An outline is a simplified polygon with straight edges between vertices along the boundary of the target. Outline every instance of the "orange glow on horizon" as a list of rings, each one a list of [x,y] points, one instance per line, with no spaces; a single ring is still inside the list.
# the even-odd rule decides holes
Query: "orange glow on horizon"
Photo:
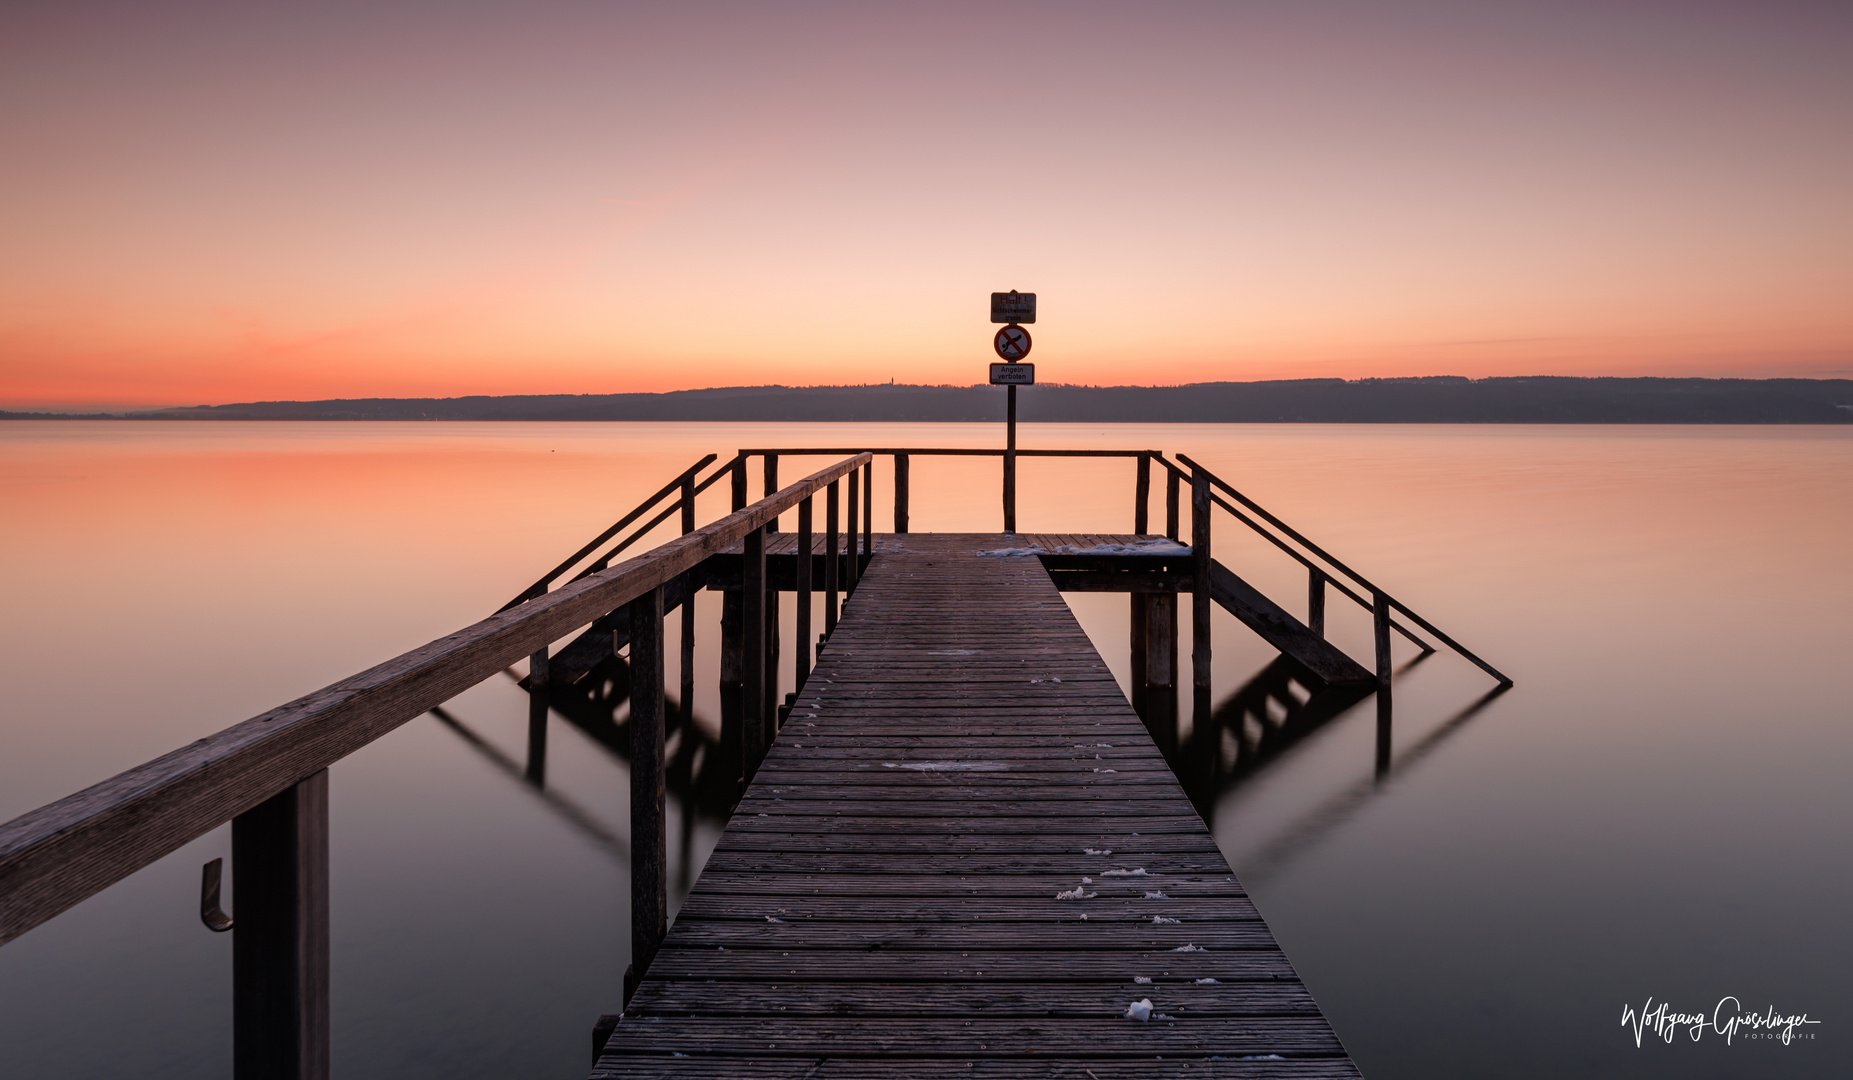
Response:
[[[1440,0],[1398,13],[1340,1],[1344,17],[1172,7],[1036,10],[1032,42],[1002,71],[984,13],[821,4],[772,14],[750,6],[562,13],[487,7],[435,28],[413,13],[330,8],[296,22],[224,4],[181,15],[130,11],[108,27],[53,8],[16,17],[0,42],[0,193],[0,408],[161,406],[259,400],[651,391],[759,384],[978,383],[990,358],[986,293],[1016,286],[1042,296],[1034,357],[1046,382],[1148,384],[1310,377],[1564,375],[1853,376],[1853,144],[1842,138],[1853,78],[1842,51],[1853,16],[1831,4],[1804,12],[1503,11]]]

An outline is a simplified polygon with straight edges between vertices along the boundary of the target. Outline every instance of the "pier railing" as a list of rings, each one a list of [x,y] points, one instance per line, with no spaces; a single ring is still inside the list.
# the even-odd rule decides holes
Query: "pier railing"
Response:
[[[485,620],[0,825],[0,944],[4,944],[219,826],[230,821],[238,903],[232,917],[218,910],[218,861],[207,865],[202,888],[202,917],[213,930],[234,928],[234,1070],[237,1078],[328,1076],[328,992],[327,767],[574,630],[618,610],[628,610],[632,662],[633,950],[640,972],[665,931],[663,813],[663,596],[665,588],[736,545],[762,552],[767,525],[794,508],[808,521],[814,495],[826,492],[834,508],[838,486],[870,466],[870,454],[852,454],[747,506],[739,483],[732,513],[613,566],[617,548],[565,584],[546,592],[544,584]],[[684,496],[673,509],[693,508],[691,477],[710,457],[670,485]],[[746,733],[764,744],[763,722]]]
[[[483,621],[0,825],[0,945],[5,943],[219,826],[230,821],[238,909],[229,915],[218,908],[219,860],[204,868],[200,917],[213,930],[234,929],[234,1076],[324,1078],[328,1072],[328,766],[527,656],[529,689],[543,709],[550,679],[577,680],[586,655],[609,657],[627,645],[630,665],[629,760],[631,773],[632,969],[625,978],[626,1001],[668,929],[665,832],[665,612],[683,605],[681,667],[684,710],[692,694],[695,592],[704,588],[723,591],[723,681],[740,691],[736,715],[741,778],[751,778],[781,721],[778,666],[788,662],[793,685],[802,687],[813,663],[812,595],[823,592],[824,634],[834,630],[839,606],[875,553],[873,459],[893,461],[893,532],[909,533],[912,458],[1002,457],[1004,532],[1015,533],[1017,458],[1121,459],[1133,462],[1132,533],[1152,537],[1153,469],[1163,469],[1163,536],[1178,542],[1152,571],[1132,556],[1106,586],[1134,594],[1135,673],[1147,663],[1139,634],[1169,620],[1165,651],[1175,638],[1176,592],[1193,593],[1193,684],[1199,704],[1209,695],[1210,607],[1243,590],[1349,673],[1365,674],[1323,642],[1325,595],[1331,589],[1372,612],[1377,679],[1388,686],[1393,631],[1432,653],[1424,632],[1509,687],[1510,680],[1406,606],[1194,460],[1153,450],[1039,450],[911,447],[744,448],[725,461],[706,454]],[[1308,620],[1301,626],[1211,557],[1214,508],[1222,509],[1307,569]],[[730,484],[730,512],[698,528],[697,497],[724,480]],[[789,486],[778,482],[783,458],[822,456],[836,460]],[[794,641],[788,651],[777,642],[779,593],[794,592]],[[677,516],[679,534],[639,555],[623,555]],[[774,535],[784,514],[797,517],[789,565]],[[764,497],[748,504],[749,472],[758,458]],[[1190,505],[1187,556],[1182,532],[1185,485]],[[577,633],[571,644],[550,658],[549,647]]]
[[[1182,542],[1182,488],[1190,489],[1190,544],[1198,565],[1196,575],[1204,586],[1193,590],[1193,631],[1198,642],[1208,642],[1211,598],[1213,508],[1221,509],[1305,568],[1308,574],[1307,627],[1323,637],[1328,588],[1372,613],[1375,671],[1381,685],[1389,686],[1391,671],[1391,633],[1401,635],[1427,655],[1437,650],[1395,615],[1399,615],[1492,677],[1500,686],[1509,687],[1513,681],[1401,601],[1360,574],[1199,463],[1180,453],[1174,463],[1162,451],[891,447],[854,449],[840,448],[756,448],[739,450],[735,466],[744,477],[746,457],[759,457],[764,461],[766,491],[775,488],[780,456],[836,456],[857,452],[893,459],[894,533],[908,533],[911,522],[911,458],[941,456],[1002,458],[1004,466],[1002,493],[1004,532],[1016,532],[1016,458],[1113,458],[1135,460],[1132,533],[1149,534],[1153,465],[1164,469],[1164,537]],[[1209,650],[1199,646],[1193,659],[1193,681],[1200,690],[1209,688]]]

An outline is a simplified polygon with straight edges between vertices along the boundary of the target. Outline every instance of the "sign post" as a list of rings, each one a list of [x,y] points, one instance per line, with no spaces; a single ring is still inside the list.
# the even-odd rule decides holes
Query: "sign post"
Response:
[[[1030,334],[1019,324],[1036,322],[1036,294],[1012,291],[991,294],[991,322],[1007,324],[994,336],[994,350],[1004,362],[990,364],[990,383],[1007,387],[1007,431],[1003,480],[1004,532],[1014,534],[1016,530],[1015,501],[1017,386],[1034,384],[1034,364],[1023,363],[1032,346]]]

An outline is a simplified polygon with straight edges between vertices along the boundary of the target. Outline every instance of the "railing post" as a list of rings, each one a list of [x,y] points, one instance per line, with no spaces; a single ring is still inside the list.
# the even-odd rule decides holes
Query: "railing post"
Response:
[[[1014,384],[1007,386],[1007,442],[1003,463],[1003,492],[1004,532],[1010,534],[1016,533],[1016,433],[1017,389]]]
[[[745,457],[743,453],[735,459],[731,472],[731,511],[739,511],[747,505],[747,474]]]
[[[666,836],[664,816],[665,769],[664,636],[663,590],[660,586],[630,602],[630,741],[632,929],[632,964],[625,977],[624,999],[627,1004],[666,934]]]
[[[1212,602],[1210,577],[1211,557],[1211,506],[1209,478],[1201,469],[1193,467],[1191,475],[1192,507],[1192,552],[1194,567],[1193,600],[1193,689],[1198,707],[1207,708],[1211,684],[1211,620]]]
[[[234,937],[234,1080],[327,1080],[330,1070],[329,1041],[328,774],[325,768],[233,819],[233,865],[236,894]]]
[[[693,716],[695,651],[695,621],[696,599],[695,575],[691,573],[684,576],[683,600],[679,622],[679,691],[680,715],[685,721]],[[681,530],[685,536],[695,530],[695,484],[692,474],[683,483]]]
[[[528,726],[527,762],[524,772],[525,778],[537,788],[544,787],[549,711],[550,662],[547,647],[543,646],[531,654],[529,663],[528,694]]]
[[[863,530],[864,534],[863,557],[872,558],[874,551],[873,515],[872,508],[873,497],[872,480],[873,468],[872,459],[862,467],[863,504]],[[861,566],[859,562],[856,575],[859,582]]]
[[[1390,606],[1388,596],[1380,591],[1374,591],[1372,608],[1375,651],[1378,682],[1381,687],[1389,687],[1391,682]]]
[[[547,690],[543,687],[536,689],[531,682],[528,694],[528,735],[524,778],[536,788],[545,788],[548,725],[550,709]]]
[[[1146,667],[1148,687],[1176,690],[1178,663],[1176,647],[1177,631],[1177,591],[1165,591],[1148,594],[1148,620],[1146,632],[1147,652]]]
[[[904,534],[909,531],[909,455],[898,453],[894,456],[894,533]]]
[[[1135,535],[1146,535],[1149,525],[1149,504],[1151,469],[1151,459],[1149,453],[1142,453],[1137,457],[1135,489],[1134,524],[1133,531]]]
[[[1326,576],[1318,567],[1309,567],[1308,626],[1313,633],[1321,637],[1325,637],[1326,587]]]
[[[859,542],[858,513],[860,502],[860,486],[856,473],[852,472],[847,477],[846,547],[846,575],[843,585],[845,592],[853,594],[859,575],[859,564],[857,552]]]
[[[773,453],[766,453],[764,457],[763,480],[764,489],[761,497],[770,497],[779,490],[778,473],[778,455]],[[766,527],[767,533],[774,534],[778,532],[778,524],[776,516]]]
[[[743,779],[749,782],[756,771],[765,747],[765,715],[767,672],[766,583],[765,533],[762,528],[747,533],[743,541],[742,582],[742,724],[741,728]]]
[[[813,498],[807,495],[799,505],[797,517],[798,533],[796,549],[795,619],[794,690],[802,690],[810,672],[812,643],[811,636],[813,577]]]
[[[1180,479],[1177,470],[1167,468],[1166,473],[1166,537],[1174,541],[1180,538]]]
[[[1147,667],[1149,648],[1147,637],[1149,622],[1149,593],[1133,591],[1128,594],[1130,605],[1130,681],[1131,699],[1135,711],[1141,711],[1146,688],[1149,682]]]
[[[839,493],[839,481],[832,481],[827,488],[826,509],[826,537],[825,548],[827,555],[824,566],[825,580],[825,637],[833,633],[837,622],[842,556],[839,549],[841,541]]]

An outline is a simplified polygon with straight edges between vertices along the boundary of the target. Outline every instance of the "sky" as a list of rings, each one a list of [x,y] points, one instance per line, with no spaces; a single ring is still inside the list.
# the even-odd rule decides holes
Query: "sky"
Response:
[[[988,293],[1012,288],[1039,293],[1038,381],[1117,385],[1308,377],[1565,374],[1853,377],[1853,3],[1494,1],[1142,4],[86,3],[0,5],[0,408],[126,407],[334,397],[652,391],[726,385],[983,382],[991,356]]]

